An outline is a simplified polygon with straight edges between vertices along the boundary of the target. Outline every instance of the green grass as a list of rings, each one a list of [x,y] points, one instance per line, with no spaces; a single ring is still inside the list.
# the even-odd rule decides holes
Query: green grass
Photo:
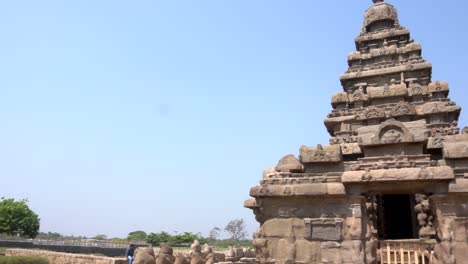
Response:
[[[9,257],[4,256],[0,256],[0,264],[48,264],[48,261],[45,259],[37,257],[32,257],[12,256],[7,256]]]

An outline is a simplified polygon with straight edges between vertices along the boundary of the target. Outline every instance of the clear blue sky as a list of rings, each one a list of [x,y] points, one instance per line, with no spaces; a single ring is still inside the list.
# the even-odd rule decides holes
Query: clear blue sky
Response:
[[[271,0],[172,0],[159,1],[87,0],[55,0],[3,1],[0,6],[0,133],[0,196],[29,199],[31,208],[42,218],[41,230],[66,234],[124,236],[132,230],[201,232],[205,235],[215,226],[223,228],[230,219],[244,218],[251,233],[258,227],[252,212],[242,207],[251,187],[258,184],[263,169],[272,166],[285,154],[298,154],[299,145],[313,145],[329,141],[322,121],[330,109],[330,96],[341,89],[338,76],[347,69],[346,55],[354,49],[354,38],[360,31],[363,13],[371,4],[370,0],[351,1]],[[468,46],[467,16],[468,2],[459,0],[447,1],[395,0],[390,2],[398,7],[402,25],[412,30],[414,39],[423,45],[425,58],[434,64],[433,80],[447,80],[451,85],[451,98],[468,110],[467,86]],[[466,114],[462,114],[460,126],[468,124]]]

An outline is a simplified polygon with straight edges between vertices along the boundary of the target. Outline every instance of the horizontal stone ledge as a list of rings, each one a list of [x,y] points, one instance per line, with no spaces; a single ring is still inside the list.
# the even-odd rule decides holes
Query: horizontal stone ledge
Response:
[[[368,77],[378,76],[386,74],[397,73],[411,71],[421,70],[426,69],[431,69],[433,64],[426,62],[422,63],[418,63],[416,64],[404,65],[398,66],[372,70],[349,73],[342,75],[340,78],[341,81],[346,81],[348,80]]]
[[[437,167],[412,168],[394,169],[387,169],[364,171],[348,171],[343,173],[342,178],[342,183],[346,184],[353,183],[369,183],[374,182],[417,181],[440,180],[450,180],[454,179],[454,174],[452,168],[445,166],[441,166]]]
[[[251,209],[256,208],[258,208],[259,207],[257,203],[255,198],[251,198],[249,199],[244,201],[244,207],[247,208]]]
[[[456,179],[456,181],[452,183],[449,184],[449,193],[464,193],[468,194],[468,179]]]
[[[402,35],[406,35],[410,34],[410,31],[406,29],[396,29],[394,30],[393,30],[382,32],[377,33],[369,35],[366,34],[366,35],[359,36],[355,38],[355,42],[360,42],[373,40],[378,39],[382,39],[390,37],[400,36]]]
[[[468,141],[459,141],[455,142],[445,142],[444,144],[444,148],[443,150],[445,159],[468,159]]]
[[[286,185],[276,185],[258,186],[251,188],[250,192],[250,196],[255,197],[276,197],[309,196],[323,196],[342,195],[346,194],[345,186],[341,183],[316,183],[312,184],[308,184]]]

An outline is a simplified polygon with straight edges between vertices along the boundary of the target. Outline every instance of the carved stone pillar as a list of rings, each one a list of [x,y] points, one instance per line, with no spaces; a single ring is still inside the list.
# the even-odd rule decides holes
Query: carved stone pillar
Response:
[[[377,195],[373,194],[370,194],[366,196],[366,206],[368,222],[368,234],[366,235],[368,240],[377,240],[378,238],[378,208]]]

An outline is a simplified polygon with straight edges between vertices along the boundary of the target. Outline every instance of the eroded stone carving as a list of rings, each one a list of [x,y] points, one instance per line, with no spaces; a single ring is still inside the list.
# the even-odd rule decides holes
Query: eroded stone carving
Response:
[[[381,109],[377,107],[368,107],[358,118],[359,120],[378,119],[385,118],[385,112]]]
[[[376,195],[371,194],[366,197],[366,209],[368,220],[368,232],[366,236],[369,240],[378,239],[378,216],[377,199]]]
[[[423,194],[416,194],[415,197],[416,202],[415,211],[417,214],[418,223],[420,227],[419,234],[421,238],[429,239],[435,237],[435,231],[433,227],[433,222],[434,218],[430,206],[428,196]]]
[[[312,163],[333,162],[337,162],[341,161],[341,150],[340,146],[333,145],[331,146],[323,146],[319,144],[316,148],[312,148],[304,146],[300,147],[300,159],[302,163]]]
[[[390,115],[392,117],[396,117],[408,115],[412,115],[416,114],[414,107],[412,107],[409,103],[403,102],[401,102],[398,104],[391,110]]]

